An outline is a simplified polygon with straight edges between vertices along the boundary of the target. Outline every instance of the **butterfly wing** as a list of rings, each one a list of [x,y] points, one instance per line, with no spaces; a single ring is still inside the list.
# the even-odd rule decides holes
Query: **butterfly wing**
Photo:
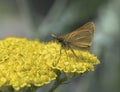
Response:
[[[90,22],[86,24],[74,31],[70,33],[63,36],[60,36],[60,38],[63,38],[65,43],[68,43],[69,47],[77,49],[87,50],[90,49],[90,48],[92,41],[94,33],[94,23],[92,22]]]

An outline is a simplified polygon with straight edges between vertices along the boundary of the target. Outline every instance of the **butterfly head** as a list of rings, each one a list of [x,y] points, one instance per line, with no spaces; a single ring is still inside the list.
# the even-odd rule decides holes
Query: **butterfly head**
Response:
[[[53,38],[54,39],[58,42],[61,43],[63,43],[63,39],[62,38],[55,35],[56,34],[51,34],[51,35]]]

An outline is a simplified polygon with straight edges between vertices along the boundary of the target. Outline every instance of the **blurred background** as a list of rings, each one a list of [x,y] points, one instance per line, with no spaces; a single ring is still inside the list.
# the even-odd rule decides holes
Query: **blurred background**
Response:
[[[4,38],[12,36],[21,37],[25,37],[29,39],[39,39],[42,41],[47,41],[51,40],[51,38],[50,34],[62,35],[70,32],[74,30],[84,24],[92,20],[95,24],[95,32],[93,46],[92,52],[100,59],[101,63],[100,65],[96,66],[95,71],[86,74],[73,80],[68,84],[60,86],[55,92],[120,92],[120,71],[119,73],[120,67],[120,9],[120,0],[0,0],[0,39],[4,39]],[[45,87],[39,89],[35,92],[45,92]]]

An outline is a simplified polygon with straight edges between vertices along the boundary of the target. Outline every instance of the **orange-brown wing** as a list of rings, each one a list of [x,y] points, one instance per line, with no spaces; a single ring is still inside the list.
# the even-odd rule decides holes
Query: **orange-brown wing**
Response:
[[[60,37],[63,38],[65,42],[68,42],[71,48],[84,49],[89,49],[91,45],[94,33],[94,23],[92,22],[88,22],[88,23],[84,25],[76,30],[70,33]]]

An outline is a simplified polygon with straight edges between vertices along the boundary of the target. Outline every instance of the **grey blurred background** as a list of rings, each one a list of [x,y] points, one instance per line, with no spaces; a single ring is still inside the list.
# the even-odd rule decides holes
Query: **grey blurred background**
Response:
[[[12,36],[21,37],[25,37],[29,39],[39,39],[42,41],[47,41],[51,40],[50,34],[54,33],[55,34],[60,35],[68,33],[79,27],[84,24],[92,20],[95,24],[95,32],[93,46],[92,52],[100,59],[101,63],[100,65],[96,66],[95,71],[93,72],[88,73],[82,76],[72,80],[69,84],[60,86],[55,92],[120,92],[120,71],[119,73],[120,67],[120,0],[0,0],[0,39],[4,39],[4,38]],[[43,89],[39,89],[35,92],[45,92],[46,88],[46,87],[41,88]]]

